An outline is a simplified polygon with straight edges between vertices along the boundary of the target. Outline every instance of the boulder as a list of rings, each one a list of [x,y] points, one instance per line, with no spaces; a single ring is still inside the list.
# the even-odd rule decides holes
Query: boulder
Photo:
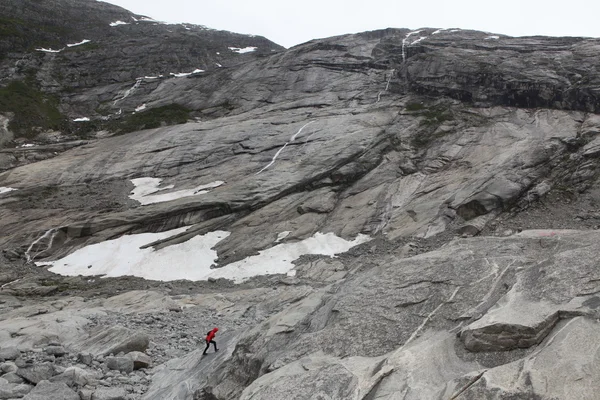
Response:
[[[31,383],[36,384],[44,380],[48,380],[57,373],[56,372],[53,364],[47,362],[45,363],[35,364],[25,367],[20,367],[16,373],[27,381]]]
[[[51,378],[51,382],[62,382],[66,384],[70,387],[82,387],[87,385],[94,386],[97,384],[97,379],[89,372],[78,367],[73,366],[67,368],[64,372]]]
[[[33,386],[26,384],[20,384],[7,383],[3,384],[0,384],[0,399],[10,399],[21,398],[27,394],[32,390]]]
[[[88,388],[84,388],[78,391],[78,392],[80,399],[81,400],[91,400],[94,392],[94,390]]]
[[[91,395],[91,400],[126,400],[127,392],[122,388],[99,388]]]
[[[63,346],[49,346],[44,349],[44,351],[49,355],[53,355],[57,357],[61,357],[68,353],[64,348]]]
[[[134,362],[131,358],[127,357],[108,357],[106,363],[107,367],[112,370],[116,370],[128,373],[134,371]]]
[[[15,360],[20,357],[21,353],[16,347],[8,347],[0,349],[0,360]]]
[[[133,362],[134,366],[134,370],[142,369],[143,368],[147,368],[152,364],[152,360],[147,354],[140,352],[134,351],[136,352],[131,352],[127,354],[127,357],[131,359]]]
[[[123,353],[128,353],[132,351],[145,351],[149,344],[149,337],[143,333],[136,333],[122,326],[114,326],[101,329],[93,333],[87,338],[79,342],[74,344],[74,346],[95,356]]]
[[[8,383],[19,384],[24,383],[24,379],[18,375],[14,372],[10,372],[3,375],[2,378],[6,380]]]
[[[78,394],[68,387],[65,383],[61,382],[56,383],[45,381],[41,381],[38,385],[25,396],[23,400],[80,400]]]
[[[78,360],[79,362],[88,366],[92,365],[93,360],[93,356],[89,353],[79,353],[78,356]]]
[[[18,368],[14,362],[7,362],[0,364],[0,371],[2,371],[4,373],[16,372]]]

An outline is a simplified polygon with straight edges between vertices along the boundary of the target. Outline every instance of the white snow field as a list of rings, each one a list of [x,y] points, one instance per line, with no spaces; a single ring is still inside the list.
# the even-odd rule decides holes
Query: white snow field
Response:
[[[17,189],[6,187],[0,187],[0,194],[6,193],[17,190]]]
[[[248,47],[242,48],[232,47],[228,47],[228,49],[239,54],[242,54],[256,51],[257,47]]]
[[[293,261],[305,254],[319,254],[333,257],[371,239],[365,235],[359,235],[354,241],[347,241],[331,233],[324,234],[318,233],[300,242],[280,244],[245,259],[217,269],[210,268],[218,258],[216,251],[212,249],[217,243],[229,236],[230,232],[218,231],[196,236],[183,243],[173,245],[157,250],[151,247],[143,249],[139,248],[155,241],[168,238],[186,231],[189,226],[160,233],[148,233],[123,236],[119,238],[84,247],[59,260],[50,262],[35,262],[39,266],[51,264],[50,271],[61,275],[74,276],[84,276],[101,275],[105,277],[134,276],[153,280],[168,281],[184,279],[194,281],[223,278],[230,279],[237,283],[241,283],[254,276],[277,274],[295,275]]]
[[[65,49],[54,50],[50,48],[36,48],[36,51],[38,51],[50,53],[58,53]]]
[[[78,118],[73,120],[73,122],[87,122],[91,120],[87,117],[81,117],[83,118]]]
[[[91,40],[85,39],[80,42],[72,44],[67,44],[67,47],[74,47],[78,46],[91,42]]]
[[[116,21],[109,24],[112,28],[113,27],[121,25],[128,25],[130,24],[120,20],[118,21]]]
[[[135,187],[132,191],[129,197],[143,205],[169,201],[181,198],[204,194],[209,192],[209,191],[224,184],[226,182],[220,181],[216,181],[190,189],[186,189],[168,193],[154,194],[154,193],[174,188],[174,184],[160,188],[161,178],[153,178],[145,177],[131,180]]]
[[[194,71],[187,73],[170,73],[170,75],[177,78],[184,77],[199,73],[206,72],[203,70],[199,69],[195,69]]]

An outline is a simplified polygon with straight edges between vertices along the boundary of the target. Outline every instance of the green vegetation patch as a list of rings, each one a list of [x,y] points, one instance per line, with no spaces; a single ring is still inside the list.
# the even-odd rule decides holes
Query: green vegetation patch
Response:
[[[145,111],[130,115],[120,120],[114,121],[118,126],[110,127],[115,131],[121,133],[127,133],[147,129],[152,129],[170,125],[182,124],[187,122],[190,114],[190,110],[178,104],[172,104],[170,105],[154,108]]]
[[[12,81],[6,87],[0,88],[0,112],[11,112],[13,116],[8,128],[18,136],[25,137],[31,137],[38,127],[43,130],[54,129],[61,129],[64,125],[65,120],[58,108],[59,101],[54,97],[44,93],[30,80],[24,81]]]

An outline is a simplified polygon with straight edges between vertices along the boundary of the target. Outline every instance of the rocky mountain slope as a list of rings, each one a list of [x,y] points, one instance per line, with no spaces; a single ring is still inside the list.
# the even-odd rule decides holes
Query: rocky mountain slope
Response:
[[[88,53],[68,56],[88,76],[71,95],[56,98],[62,113],[89,117],[74,140],[73,131],[39,126],[27,142],[12,140],[0,154],[1,280],[0,352],[6,351],[0,388],[14,398],[79,398],[176,399],[595,399],[599,384],[597,367],[599,286],[595,259],[599,223],[597,167],[600,150],[597,84],[598,40],[583,38],[514,38],[482,32],[428,29],[390,29],[316,40],[286,50],[252,41],[237,44],[266,50],[239,54],[227,48],[232,63],[187,75],[137,79],[173,42],[157,38],[143,63],[129,57],[121,66],[124,78],[113,85],[106,70],[85,69]],[[41,69],[22,80],[37,82],[41,93],[53,93],[47,72],[65,61],[61,53],[29,52],[27,57],[40,57]],[[139,23],[112,26],[133,41],[148,26],[155,32],[174,27]],[[202,357],[203,335],[217,325],[220,352]],[[103,4],[111,10],[104,22],[133,16]],[[16,115],[5,113],[7,132]],[[110,40],[103,32],[95,41]]]
[[[155,87],[170,77],[186,76],[238,64],[244,60],[270,54],[284,49],[265,38],[214,30],[203,26],[187,24],[166,24],[148,17],[134,14],[117,6],[94,0],[53,0],[35,1],[6,0],[0,6],[0,82],[4,88],[0,93],[0,113],[9,112],[14,114],[9,127],[12,134],[33,139],[41,132],[39,128],[60,130],[64,134],[83,136],[98,130],[100,120],[102,126],[112,131],[136,129],[136,121],[126,117],[123,113],[130,115],[140,104],[131,109],[123,108],[121,101],[135,91]],[[137,122],[142,128],[146,124],[185,120],[192,111],[180,106]],[[72,121],[95,118],[96,125]],[[49,141],[47,135],[37,139]]]

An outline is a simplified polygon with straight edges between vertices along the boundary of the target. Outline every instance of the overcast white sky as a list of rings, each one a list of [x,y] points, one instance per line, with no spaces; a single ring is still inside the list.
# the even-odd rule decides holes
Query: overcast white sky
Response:
[[[586,0],[557,1],[553,0],[502,0],[498,1],[472,0],[339,0],[302,0],[298,1],[272,0],[107,0],[135,13],[147,15],[166,22],[185,22],[204,25],[213,28],[249,34],[261,35],[287,48],[312,39],[390,27],[403,28],[413,28],[428,27],[473,29],[516,36],[533,35],[600,37],[600,1]]]

